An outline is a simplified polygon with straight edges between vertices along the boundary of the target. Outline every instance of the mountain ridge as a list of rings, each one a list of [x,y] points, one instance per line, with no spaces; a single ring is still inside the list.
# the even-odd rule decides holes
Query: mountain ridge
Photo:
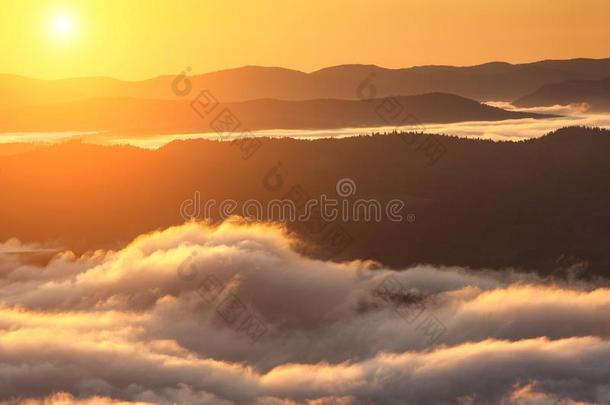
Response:
[[[587,104],[590,110],[595,111],[601,111],[605,112],[610,111],[610,76],[599,80],[569,80],[558,83],[548,84],[543,86],[534,92],[524,96],[514,101],[514,105],[520,107],[545,106],[552,105]]]
[[[288,224],[289,230],[305,240],[304,254],[338,260],[373,259],[398,269],[421,263],[492,268],[527,268],[543,273],[553,271],[560,256],[569,256],[586,265],[585,276],[608,275],[610,240],[606,234],[610,223],[610,192],[601,179],[610,175],[610,131],[597,128],[568,127],[553,132],[543,138],[514,142],[466,139],[441,135],[397,133],[377,136],[310,140],[260,138],[259,148],[245,160],[238,143],[203,140],[175,141],[155,151],[123,146],[110,147],[71,142],[1,157],[0,185],[5,193],[0,202],[0,239],[17,237],[24,241],[64,240],[71,248],[87,250],[110,247],[141,234],[184,222],[179,210],[182,203],[200,190],[203,201],[231,199],[241,203],[252,198],[262,203],[285,196],[297,185],[312,197],[336,194],[336,181],[348,177],[357,185],[355,198],[405,199],[405,214],[415,214],[415,222],[331,222],[328,227],[342,226],[349,234],[351,243],[337,254],[332,245],[307,232],[301,223]],[[416,146],[424,142],[441,143],[444,154],[432,165],[426,151]],[[269,185],[269,177],[282,180]]]
[[[317,129],[374,127],[410,125],[415,126],[427,123],[444,123],[466,121],[495,121],[507,119],[530,118],[542,119],[555,116],[549,115],[505,110],[480,103],[464,97],[445,93],[429,93],[420,95],[394,97],[387,99],[353,100],[330,99],[296,100],[259,99],[239,102],[218,104],[208,115],[203,115],[187,100],[152,100],[127,97],[95,98],[78,101],[11,108],[0,111],[0,132],[99,131],[134,131],[164,133],[213,132],[218,127],[213,124],[221,112],[229,111],[239,125],[225,132],[273,129]]]
[[[222,102],[244,101],[261,98],[273,98],[289,100],[302,100],[322,98],[359,99],[358,88],[372,72],[376,74],[373,84],[379,97],[391,95],[411,95],[437,91],[455,94],[481,101],[511,101],[534,91],[546,84],[572,79],[597,80],[610,75],[610,59],[577,58],[564,60],[547,60],[517,64],[495,61],[469,66],[431,65],[398,68],[386,68],[368,64],[346,64],[327,67],[308,72],[279,67],[244,66],[188,76],[194,90],[208,89]],[[129,81],[103,77],[89,78],[60,79],[52,81],[9,75],[0,75],[0,108],[17,104],[23,105],[38,101],[55,102],[118,95],[152,99],[177,99],[184,97],[172,93],[172,82],[181,72],[174,75],[163,75],[143,80]]]

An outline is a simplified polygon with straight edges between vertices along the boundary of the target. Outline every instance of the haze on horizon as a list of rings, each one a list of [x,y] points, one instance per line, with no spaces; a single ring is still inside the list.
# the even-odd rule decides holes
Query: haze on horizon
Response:
[[[145,2],[140,0],[93,0],[86,3],[72,0],[26,0],[18,2],[0,0],[3,12],[0,16],[0,50],[3,56],[0,72],[46,79],[92,76],[108,76],[122,79],[137,80],[181,72],[188,65],[195,74],[247,65],[278,66],[304,71],[312,71],[329,66],[352,63],[371,64],[392,68],[434,64],[472,65],[494,61],[521,63],[544,59],[601,58],[610,56],[610,27],[607,23],[610,3],[603,0],[555,0],[496,2],[469,0],[458,2],[443,0],[418,1],[412,0],[358,1],[338,0],[331,2],[315,0],[305,3],[291,3],[275,0],[222,2],[218,1]]]

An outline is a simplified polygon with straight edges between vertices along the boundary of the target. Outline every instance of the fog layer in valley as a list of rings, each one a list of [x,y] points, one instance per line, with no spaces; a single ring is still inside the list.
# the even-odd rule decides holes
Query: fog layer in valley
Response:
[[[231,220],[216,228],[193,222],[142,236],[117,251],[95,251],[78,257],[69,252],[59,253],[44,266],[23,262],[20,255],[0,254],[0,402],[5,403],[63,403],[67,400],[99,404],[124,401],[145,403],[260,404],[363,404],[367,403],[470,404],[601,404],[610,401],[610,291],[601,284],[567,283],[516,272],[418,266],[394,272],[368,262],[334,263],[304,258],[292,249],[299,242],[275,225],[249,225]],[[13,239],[2,250],[28,250]]]

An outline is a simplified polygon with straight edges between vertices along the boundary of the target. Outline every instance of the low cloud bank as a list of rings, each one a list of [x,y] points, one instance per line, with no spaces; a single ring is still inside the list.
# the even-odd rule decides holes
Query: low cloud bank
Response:
[[[588,283],[568,284],[524,273],[420,266],[396,272],[370,262],[335,263],[308,259],[291,249],[297,242],[280,227],[227,222],[216,228],[193,223],[142,236],[118,251],[96,251],[80,257],[62,251],[45,265],[30,263],[0,248],[0,404],[115,404],[119,403],[284,404],[302,403],[321,404],[411,403],[418,404],[600,404],[610,402],[610,289]],[[10,241],[11,250],[19,248],[17,241]]]

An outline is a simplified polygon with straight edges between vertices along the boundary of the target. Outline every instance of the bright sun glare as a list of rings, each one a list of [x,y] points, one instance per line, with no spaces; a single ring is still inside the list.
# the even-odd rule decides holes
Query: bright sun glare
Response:
[[[74,30],[74,22],[72,16],[68,14],[59,14],[54,16],[51,22],[51,31],[53,35],[57,38],[61,39],[65,39],[71,36]]]

